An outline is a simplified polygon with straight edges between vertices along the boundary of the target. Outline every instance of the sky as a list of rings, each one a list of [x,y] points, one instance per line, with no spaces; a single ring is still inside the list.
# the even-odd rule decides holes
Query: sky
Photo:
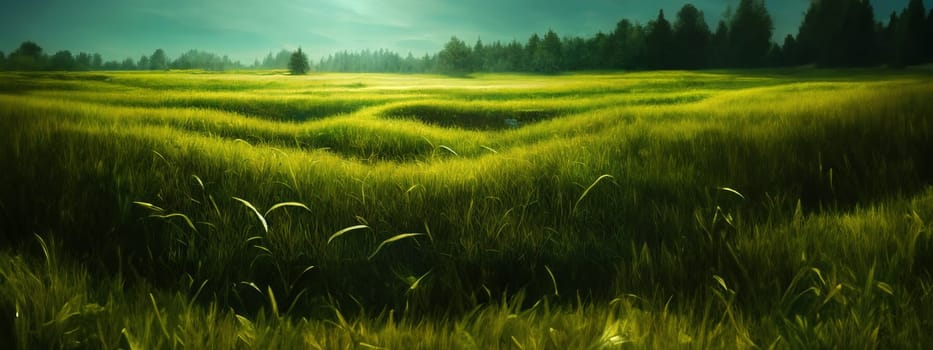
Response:
[[[704,12],[707,23],[713,31],[727,6],[737,7],[738,0],[384,0],[6,0],[0,0],[0,51],[9,53],[26,40],[36,41],[48,53],[66,49],[74,52],[96,52],[111,60],[149,55],[157,48],[163,48],[170,57],[176,57],[189,49],[197,49],[229,56],[246,64],[271,52],[301,47],[314,59],[339,51],[386,48],[404,55],[410,52],[417,56],[438,51],[454,35],[472,44],[479,38],[485,42],[518,40],[523,43],[533,33],[544,33],[550,28],[562,36],[590,36],[599,31],[610,32],[623,17],[643,24],[656,17],[660,8],[671,21],[682,5],[689,1]],[[765,0],[775,23],[774,41],[782,42],[785,35],[795,33],[811,0]],[[891,11],[904,9],[909,0],[872,0],[877,19],[886,22]],[[933,4],[933,0],[924,0],[927,11]]]

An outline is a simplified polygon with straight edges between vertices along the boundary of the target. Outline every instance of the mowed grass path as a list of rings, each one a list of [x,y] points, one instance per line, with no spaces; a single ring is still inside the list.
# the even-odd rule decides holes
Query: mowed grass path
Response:
[[[495,348],[714,348],[913,347],[933,343],[933,226],[933,75],[923,71],[789,71],[597,73],[558,75],[481,75],[465,78],[413,75],[319,74],[297,77],[275,73],[213,74],[193,72],[143,73],[1,73],[0,80],[0,337],[16,347]]]

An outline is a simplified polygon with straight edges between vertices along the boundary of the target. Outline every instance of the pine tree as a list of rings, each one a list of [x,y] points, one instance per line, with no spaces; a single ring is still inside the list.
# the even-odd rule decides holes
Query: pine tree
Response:
[[[773,22],[762,0],[741,0],[731,23],[729,40],[734,61],[734,65],[740,67],[757,67],[763,65],[768,54],[772,48],[771,38],[773,30]]]
[[[307,56],[303,53],[301,48],[299,46],[298,50],[291,55],[288,65],[288,69],[292,75],[301,75],[305,74],[309,71],[310,67],[309,62]]]
[[[544,73],[554,73],[560,70],[561,66],[560,62],[561,54],[561,43],[559,37],[553,30],[549,30],[537,46],[536,49],[532,55],[532,65],[534,71]]]
[[[691,4],[685,4],[677,14],[677,19],[674,25],[674,31],[673,35],[675,46],[674,62],[678,68],[691,69],[698,69],[703,68],[707,65],[708,47],[711,34],[708,26],[705,21],[703,13]]]
[[[923,62],[925,53],[924,40],[925,23],[926,19],[924,6],[922,0],[911,0],[900,16],[897,28],[897,58],[895,64],[898,66],[915,65]]]
[[[672,67],[674,49],[673,51],[674,44],[673,33],[671,25],[665,18],[663,10],[660,10],[657,19],[649,23],[648,27],[649,32],[646,38],[646,46],[649,68],[662,69],[668,69]]]

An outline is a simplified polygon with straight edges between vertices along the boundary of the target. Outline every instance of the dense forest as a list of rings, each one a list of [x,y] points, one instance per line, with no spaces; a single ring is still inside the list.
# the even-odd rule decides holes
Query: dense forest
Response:
[[[928,14],[921,0],[911,0],[900,13],[892,12],[885,23],[876,18],[870,0],[814,0],[805,14],[796,36],[788,35],[779,43],[772,41],[773,22],[763,0],[741,0],[734,10],[729,7],[713,31],[706,22],[704,13],[691,4],[683,5],[671,20],[661,9],[656,18],[645,24],[623,19],[608,33],[600,32],[590,37],[562,37],[550,29],[543,36],[533,33],[525,43],[519,41],[486,43],[478,39],[473,46],[453,36],[438,53],[415,57],[410,52],[406,57],[387,50],[350,52],[346,51],[324,57],[310,67],[315,71],[349,72],[435,73],[462,74],[473,72],[527,72],[550,73],[562,71],[618,69],[635,70],[780,67],[810,65],[821,67],[887,66],[901,67],[933,61],[933,8]],[[293,52],[283,50],[247,65],[213,53],[191,50],[171,60],[161,48],[135,59],[104,61],[100,54],[75,53],[65,50],[49,55],[36,43],[27,41],[8,55],[0,51],[0,70],[140,70],[201,69],[215,71],[238,69],[285,69]]]

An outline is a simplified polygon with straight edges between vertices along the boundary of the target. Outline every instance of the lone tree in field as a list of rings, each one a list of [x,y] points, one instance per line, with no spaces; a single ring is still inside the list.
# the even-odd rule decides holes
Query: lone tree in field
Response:
[[[288,65],[289,72],[293,75],[301,75],[305,74],[309,71],[310,67],[308,59],[306,55],[302,51],[299,46],[298,50],[291,55]]]

